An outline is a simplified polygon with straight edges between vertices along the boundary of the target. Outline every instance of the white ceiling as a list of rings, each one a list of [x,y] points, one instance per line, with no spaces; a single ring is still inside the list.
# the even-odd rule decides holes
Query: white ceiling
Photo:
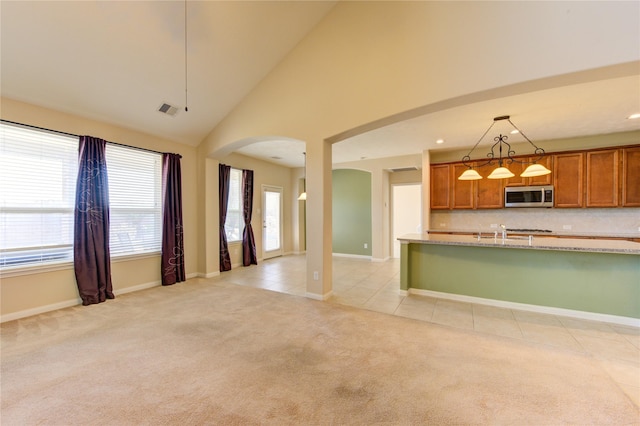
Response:
[[[4,0],[0,3],[1,69],[1,90],[2,96],[118,125],[195,146],[227,115],[330,10],[336,1],[209,1],[41,2]],[[640,130],[640,120],[626,120],[627,115],[640,112],[640,75],[599,80],[467,104],[433,112],[351,137],[334,145],[334,163],[421,153],[425,149],[452,149],[470,147],[478,141],[495,116],[506,115],[534,142],[544,140],[635,130]],[[241,153],[292,167],[304,165],[304,144],[289,139],[258,143],[239,149]],[[174,118],[156,111],[165,102],[181,108]],[[187,8],[187,78],[185,83],[185,3]],[[482,140],[482,145],[490,144],[501,128],[496,127]],[[435,140],[445,139],[445,144],[436,145]]]
[[[335,1],[3,1],[0,5],[1,65],[1,86],[2,96],[138,130],[189,145],[196,146],[286,55],[335,5]],[[180,108],[174,118],[156,111],[164,102]],[[185,99],[185,6],[187,12],[186,89],[188,104]]]

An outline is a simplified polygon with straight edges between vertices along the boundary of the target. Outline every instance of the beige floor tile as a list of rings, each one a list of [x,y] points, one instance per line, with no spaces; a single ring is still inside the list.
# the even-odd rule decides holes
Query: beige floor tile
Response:
[[[599,359],[598,362],[611,377],[617,383],[631,386],[640,389],[640,362],[634,362],[617,359]]]
[[[640,328],[633,327],[629,326],[619,325],[610,325],[618,334],[622,336],[637,348],[640,349]]]
[[[543,324],[532,322],[527,322],[517,321],[522,332],[524,339],[535,343],[539,343],[577,352],[584,352],[584,348],[579,343],[572,334],[568,332],[558,321],[557,325],[549,324]]]
[[[640,350],[625,340],[620,341],[607,338],[594,337],[589,335],[579,335],[574,336],[585,350],[592,355],[596,357],[609,359],[611,358],[625,360],[640,363]]]
[[[446,325],[459,328],[468,329],[473,329],[473,321],[472,304],[467,303],[440,299],[436,304],[431,321],[442,325]]]
[[[473,327],[475,331],[512,338],[522,339],[523,335],[518,323],[508,311],[508,313],[511,317],[511,319],[507,317],[487,315],[477,315],[474,308],[473,319]]]
[[[566,317],[558,317],[567,330],[577,338],[583,336],[612,340],[621,342],[627,340],[615,331],[609,324],[598,322]]]
[[[396,315],[417,320],[430,322],[432,318],[435,304],[409,304],[402,302],[397,308],[394,313]]]
[[[393,314],[397,309],[401,302],[401,300],[397,300],[382,298],[374,298],[365,303],[364,308],[370,310],[389,314]]]

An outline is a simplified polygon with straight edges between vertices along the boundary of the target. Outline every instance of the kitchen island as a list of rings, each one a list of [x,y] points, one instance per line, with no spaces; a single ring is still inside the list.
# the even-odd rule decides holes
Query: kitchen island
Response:
[[[588,318],[607,320],[640,326],[640,243],[616,239],[569,238],[514,236],[502,239],[500,234],[453,234],[406,234],[399,239],[401,243],[401,290],[421,294],[447,297],[505,306],[520,306],[548,312],[568,312]]]

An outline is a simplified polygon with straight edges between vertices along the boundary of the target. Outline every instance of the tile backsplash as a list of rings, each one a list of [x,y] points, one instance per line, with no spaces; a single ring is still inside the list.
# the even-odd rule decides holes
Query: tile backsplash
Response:
[[[492,224],[504,224],[509,228],[544,229],[562,233],[582,233],[589,234],[594,233],[617,234],[640,234],[640,208],[581,209],[533,208],[516,208],[512,209],[478,210],[431,211],[431,230],[451,229],[488,231],[493,230]]]

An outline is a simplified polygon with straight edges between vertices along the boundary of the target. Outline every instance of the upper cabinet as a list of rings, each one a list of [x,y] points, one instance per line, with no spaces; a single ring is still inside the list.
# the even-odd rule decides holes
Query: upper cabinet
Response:
[[[476,208],[481,209],[487,209],[504,208],[504,185],[505,183],[503,179],[486,179],[493,169],[489,167],[478,169],[479,174],[484,178],[476,181]]]
[[[474,181],[464,181],[456,179],[468,168],[460,163],[456,164],[452,164],[451,167],[450,183],[451,187],[451,207],[454,209],[474,209],[475,189]]]
[[[570,153],[568,154],[558,154],[554,155],[554,166],[553,170],[554,182],[554,207],[565,207],[576,208],[583,207],[583,187],[584,153]]]
[[[625,207],[640,207],[640,146],[636,147],[622,149],[622,179],[621,186],[622,190],[621,205]]]
[[[450,191],[449,187],[450,177],[450,164],[442,164],[440,165],[432,165],[430,168],[430,201],[431,209],[433,210],[450,209]]]
[[[586,152],[586,207],[618,207],[619,178],[619,149],[612,150],[592,151]]]
[[[509,179],[486,179],[494,167],[475,168],[484,179],[472,181],[461,181],[457,179],[466,168],[461,162],[431,165],[431,208],[435,210],[440,209],[487,209],[504,208],[504,186],[533,186],[554,185],[554,207],[561,208],[608,207],[640,207],[640,145],[573,152],[562,152],[547,155],[538,162],[553,172],[543,176],[524,178],[519,176],[530,162],[537,158],[529,157],[516,157],[526,163],[514,162],[506,166],[517,176]]]
[[[539,156],[531,157],[515,157],[516,159],[525,163],[523,163],[516,161],[508,165],[509,170],[513,172],[516,176],[505,180],[504,186],[512,187],[513,186],[534,186],[551,185],[553,182],[553,175],[549,174],[541,176],[525,178],[519,175],[534,161],[538,159],[537,163],[541,164],[550,170],[553,170],[553,155],[547,155],[538,161]]]

